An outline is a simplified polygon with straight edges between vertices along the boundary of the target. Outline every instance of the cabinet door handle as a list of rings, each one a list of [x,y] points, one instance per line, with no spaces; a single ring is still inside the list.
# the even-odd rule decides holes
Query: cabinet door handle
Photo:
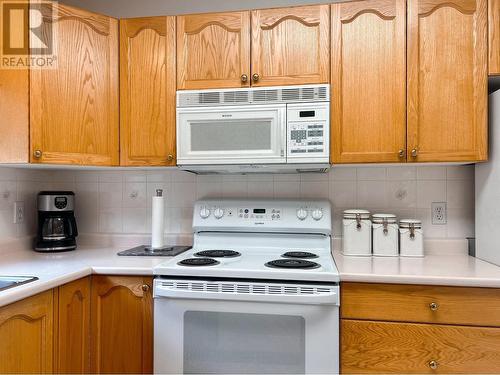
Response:
[[[33,154],[34,158],[38,159],[42,157],[42,151],[40,150],[35,150]]]
[[[150,286],[147,284],[143,284],[141,288],[144,292],[148,292],[150,290]]]
[[[430,310],[433,311],[437,311],[439,307],[438,303],[434,302],[431,302],[429,305]]]
[[[174,158],[172,154],[169,154],[167,157],[168,161],[173,161]]]
[[[260,78],[260,75],[256,73],[255,72],[252,76],[252,80],[255,82],[258,82]]]
[[[430,369],[435,370],[438,368],[438,362],[434,360],[430,360],[428,364]]]
[[[416,148],[412,149],[411,154],[412,157],[414,158],[418,156],[418,150],[419,149]]]
[[[400,158],[404,158],[405,154],[405,150],[404,149],[400,149],[398,152],[399,159]]]
[[[246,74],[242,74],[241,77],[241,82],[246,83],[248,80],[248,75]]]

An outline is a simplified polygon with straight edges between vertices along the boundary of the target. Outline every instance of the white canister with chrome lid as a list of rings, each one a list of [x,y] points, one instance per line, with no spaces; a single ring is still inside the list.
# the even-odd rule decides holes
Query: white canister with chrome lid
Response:
[[[346,210],[343,214],[343,255],[360,256],[371,256],[372,250],[371,251],[372,239],[372,224],[370,218],[370,212],[365,210]]]
[[[419,220],[409,219],[400,220],[399,226],[400,246],[400,256],[407,257],[424,257],[423,243],[423,239],[422,222]]]
[[[372,216],[373,248],[373,256],[399,256],[399,229],[396,215],[390,214],[375,214]]]

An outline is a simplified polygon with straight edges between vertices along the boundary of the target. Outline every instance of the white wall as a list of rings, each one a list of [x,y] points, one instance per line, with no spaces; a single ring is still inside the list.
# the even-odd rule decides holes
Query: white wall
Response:
[[[35,194],[42,189],[73,190],[76,194],[76,211],[79,229],[83,233],[146,233],[150,232],[151,198],[158,187],[164,189],[167,197],[166,232],[173,234],[190,233],[193,204],[197,198],[213,197],[325,198],[330,200],[334,208],[334,234],[340,235],[340,217],[343,210],[350,208],[366,208],[373,212],[384,212],[395,213],[401,218],[420,218],[423,222],[426,238],[464,238],[474,234],[474,166],[380,167],[361,168],[337,167],[327,174],[231,176],[199,176],[175,170],[151,171],[64,171],[0,169],[0,238],[20,236],[34,233]],[[448,202],[448,225],[431,225],[431,202]],[[16,199],[25,201],[27,222],[21,225],[12,224],[13,203]]]
[[[24,169],[0,168],[0,242],[9,239],[34,235],[36,231],[36,195],[39,191],[51,188],[50,177],[46,171],[41,171]],[[23,200],[25,207],[25,219],[23,223],[18,224],[14,224],[14,202]]]
[[[193,13],[202,13],[220,11],[228,11],[291,6],[311,4],[327,3],[331,3],[336,1],[318,0],[216,0],[185,0],[181,1],[177,0],[126,0],[60,0],[60,2],[116,17],[121,18],[126,18],[161,15],[171,15]]]
[[[164,189],[167,197],[166,232],[173,234],[191,232],[191,221],[193,205],[196,199],[211,197],[327,198],[334,205],[334,233],[340,235],[340,216],[345,208],[366,208],[373,212],[388,212],[397,214],[401,218],[418,218],[423,220],[425,234],[429,238],[464,238],[474,234],[474,166],[446,166],[420,167],[405,166],[401,167],[368,167],[364,168],[336,167],[328,174],[229,176],[199,176],[175,170],[161,171],[57,171],[15,170],[0,169],[0,214],[2,226],[0,234],[4,236],[22,235],[33,232],[34,196],[39,189],[74,190],[76,194],[76,213],[80,231],[90,233],[146,233],[150,232],[151,198],[158,187]],[[431,225],[431,202],[448,202],[448,225]],[[27,224],[17,226],[11,223],[14,198],[27,200]],[[8,198],[2,198],[5,192],[9,192]]]

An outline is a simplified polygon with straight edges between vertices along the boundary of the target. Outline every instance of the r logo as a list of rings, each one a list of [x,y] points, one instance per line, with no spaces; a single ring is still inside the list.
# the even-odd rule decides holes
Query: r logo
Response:
[[[47,66],[55,61],[54,52],[54,42],[55,38],[54,34],[55,26],[53,13],[56,8],[56,3],[43,0],[0,0],[1,8],[0,18],[1,22],[1,47],[2,62],[1,67],[13,67],[32,66],[36,65],[41,66]]]

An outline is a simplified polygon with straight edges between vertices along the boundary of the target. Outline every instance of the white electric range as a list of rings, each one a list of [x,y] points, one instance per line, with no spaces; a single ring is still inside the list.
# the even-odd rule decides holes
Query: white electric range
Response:
[[[195,204],[193,221],[194,239],[193,249],[157,266],[154,271],[157,276],[154,282],[155,334],[154,367],[155,373],[214,373],[220,374],[291,373],[338,373],[339,287],[339,277],[331,252],[331,207],[328,201],[270,200],[203,200]]]

